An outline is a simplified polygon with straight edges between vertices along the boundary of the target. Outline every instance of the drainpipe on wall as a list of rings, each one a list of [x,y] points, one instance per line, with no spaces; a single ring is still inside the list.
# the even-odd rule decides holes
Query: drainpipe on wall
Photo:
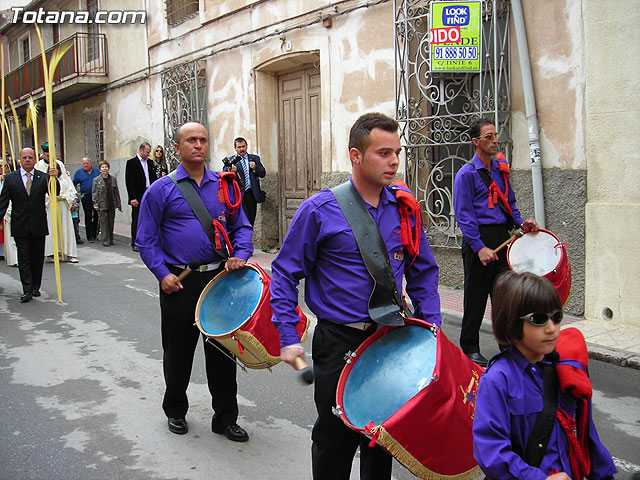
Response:
[[[522,8],[520,0],[511,0],[512,11],[519,57],[525,104],[525,112],[527,120],[533,188],[534,208],[534,214],[537,222],[541,228],[545,228],[545,215],[543,185],[537,115],[527,40]]]

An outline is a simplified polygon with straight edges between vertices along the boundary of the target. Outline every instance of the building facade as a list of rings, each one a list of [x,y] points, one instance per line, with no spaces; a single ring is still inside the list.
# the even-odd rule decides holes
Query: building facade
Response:
[[[268,174],[262,183],[268,199],[259,209],[254,239],[258,247],[278,246],[300,202],[322,188],[332,187],[348,178],[347,136],[350,125],[362,112],[378,111],[397,117],[405,127],[409,123],[397,94],[404,67],[397,37],[403,34],[399,17],[428,15],[431,1],[351,0],[321,2],[308,0],[166,0],[158,3],[145,0],[41,0],[27,4],[28,11],[114,11],[145,12],[145,22],[95,25],[72,23],[42,24],[46,49],[68,38],[75,38],[76,50],[84,53],[68,65],[54,88],[56,143],[72,174],[84,155],[110,160],[113,172],[124,186],[124,164],[145,140],[171,153],[171,137],[177,124],[196,118],[207,126],[210,138],[209,167],[219,171],[222,158],[233,153],[233,139],[239,135],[248,139],[249,151],[260,155]],[[640,327],[640,290],[633,274],[640,269],[640,252],[632,237],[640,215],[640,189],[631,172],[640,163],[627,145],[634,145],[640,94],[633,84],[640,67],[637,49],[625,47],[639,38],[634,26],[640,18],[633,0],[562,0],[551,2],[522,2],[538,117],[547,227],[565,242],[573,271],[572,295],[567,308],[570,313],[604,321],[618,321]],[[512,168],[512,180],[523,216],[534,215],[527,120],[510,1],[483,1],[483,11],[505,15],[504,34],[504,74],[506,107],[500,117],[508,137],[505,142]],[[42,96],[41,87],[27,82],[28,63],[40,53],[32,25],[12,22],[10,9],[0,30],[0,39],[8,48],[7,78],[13,74],[20,89],[7,91],[23,116],[27,95]],[[450,217],[450,240],[439,241],[443,221],[427,214],[425,220],[444,285],[463,285],[458,230]],[[403,130],[407,177],[411,178],[427,213],[435,208],[421,192],[431,192],[414,172],[417,165],[428,178],[430,170]],[[445,195],[455,168],[438,185]],[[128,225],[130,213],[126,210],[115,221]],[[457,155],[462,159],[472,154],[468,148]],[[44,124],[37,143],[44,143]],[[475,113],[492,110],[478,107]]]

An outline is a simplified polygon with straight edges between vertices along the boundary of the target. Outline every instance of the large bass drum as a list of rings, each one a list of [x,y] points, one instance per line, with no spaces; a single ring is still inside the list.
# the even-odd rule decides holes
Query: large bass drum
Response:
[[[371,438],[371,446],[377,442],[416,476],[425,479],[453,478],[460,479],[480,479],[483,475],[473,457],[472,428],[476,394],[480,377],[484,370],[465,356],[462,351],[450,342],[438,327],[418,319],[407,319],[404,327],[383,327],[372,335],[350,355],[338,382],[335,412],[350,428]]]
[[[225,271],[220,273],[209,282],[201,294],[196,307],[196,326],[205,336],[216,341],[236,356],[247,368],[258,369],[268,368],[280,362],[280,342],[279,333],[271,321],[273,312],[270,303],[270,276],[257,264],[248,263],[241,269],[229,272]],[[297,311],[300,320],[296,327],[303,343],[307,337],[308,320],[298,306]]]

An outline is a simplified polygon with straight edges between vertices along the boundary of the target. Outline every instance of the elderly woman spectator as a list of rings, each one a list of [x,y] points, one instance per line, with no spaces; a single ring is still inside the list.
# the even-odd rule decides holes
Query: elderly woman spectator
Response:
[[[115,213],[116,208],[122,213],[121,200],[116,178],[109,174],[110,164],[106,161],[101,161],[98,165],[100,175],[93,180],[92,197],[94,208],[99,214],[99,228],[101,235],[100,239],[105,247],[114,245],[113,237]]]

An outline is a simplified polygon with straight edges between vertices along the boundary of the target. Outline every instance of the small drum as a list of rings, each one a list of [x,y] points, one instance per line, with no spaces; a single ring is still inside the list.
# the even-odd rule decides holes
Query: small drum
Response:
[[[471,479],[484,477],[473,457],[472,428],[476,394],[480,377],[484,370],[465,356],[462,351],[450,342],[439,328],[421,320],[407,319],[404,327],[384,327],[374,333],[349,357],[338,382],[335,412],[348,427],[373,439],[370,446],[377,442],[417,477],[427,479],[445,478]]]
[[[567,257],[565,246],[551,231],[541,229],[535,232],[527,232],[521,237],[512,242],[507,251],[507,260],[510,268],[517,273],[528,272],[547,278],[558,291],[563,307],[569,299],[571,291],[571,267]]]
[[[196,307],[196,326],[207,337],[216,341],[232,353],[248,368],[257,369],[269,368],[280,362],[280,336],[271,319],[273,313],[270,303],[270,277],[259,265],[247,263],[242,269],[228,272],[223,271],[209,282],[201,294]],[[306,339],[308,320],[298,306],[296,310],[300,319],[297,326],[297,330],[303,343]]]

